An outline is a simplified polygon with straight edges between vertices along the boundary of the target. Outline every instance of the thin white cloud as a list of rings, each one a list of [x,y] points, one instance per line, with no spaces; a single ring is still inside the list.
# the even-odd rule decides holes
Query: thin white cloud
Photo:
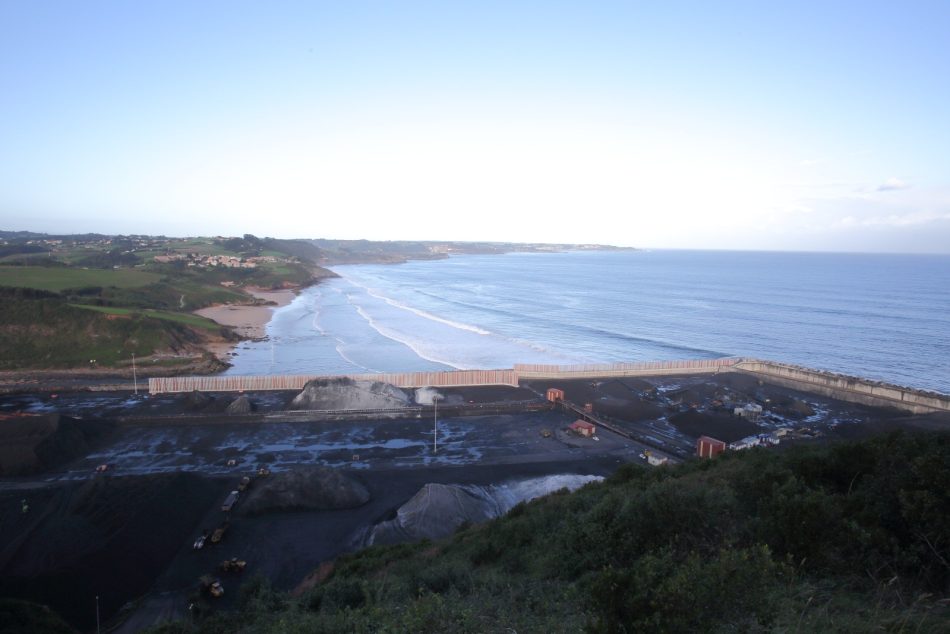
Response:
[[[876,188],[878,192],[902,190],[910,188],[910,184],[896,177],[889,178],[883,183]]]
[[[941,213],[925,211],[925,212],[898,213],[860,218],[853,215],[849,215],[842,218],[836,223],[838,227],[908,227],[921,225],[939,221],[950,220],[950,212]]]

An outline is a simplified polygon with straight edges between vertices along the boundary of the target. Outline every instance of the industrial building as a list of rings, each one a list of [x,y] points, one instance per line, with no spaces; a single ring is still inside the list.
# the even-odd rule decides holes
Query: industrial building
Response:
[[[697,440],[697,456],[703,458],[701,457],[711,458],[724,452],[726,448],[726,442],[704,435]]]
[[[596,431],[596,427],[592,424],[583,420],[577,420],[569,426],[570,430],[584,437],[593,437]]]

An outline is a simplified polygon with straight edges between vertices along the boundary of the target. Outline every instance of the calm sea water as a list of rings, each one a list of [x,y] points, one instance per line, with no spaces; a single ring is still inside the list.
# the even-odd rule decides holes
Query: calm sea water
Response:
[[[798,364],[950,393],[950,256],[674,251],[630,251],[465,256],[395,265],[366,265],[334,267],[342,277],[305,290],[291,305],[278,309],[268,327],[269,341],[244,343],[239,349],[230,374],[382,372],[456,368],[502,368],[517,363],[576,363],[750,356]]]

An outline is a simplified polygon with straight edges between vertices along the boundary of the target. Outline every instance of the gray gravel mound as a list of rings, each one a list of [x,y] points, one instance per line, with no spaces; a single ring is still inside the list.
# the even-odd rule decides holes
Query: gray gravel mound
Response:
[[[465,522],[476,523],[487,521],[495,516],[485,499],[474,494],[459,486],[429,483],[398,509],[395,519],[382,522],[376,525],[371,532],[370,543],[385,544],[418,540],[423,538],[437,539],[451,535]]]
[[[247,395],[241,395],[228,405],[225,411],[227,414],[238,415],[251,413],[254,409],[253,405]]]
[[[290,410],[337,410],[398,408],[408,406],[411,402],[409,395],[401,389],[387,383],[368,381],[357,381],[342,377],[330,379],[318,379],[308,382],[300,393],[291,401]]]

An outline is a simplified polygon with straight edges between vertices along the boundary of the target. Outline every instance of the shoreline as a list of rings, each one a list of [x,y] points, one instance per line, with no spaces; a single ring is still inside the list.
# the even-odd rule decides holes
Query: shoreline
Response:
[[[223,326],[230,327],[245,340],[261,340],[266,338],[266,326],[271,319],[275,310],[290,304],[297,295],[300,289],[287,289],[269,290],[254,288],[243,289],[255,298],[267,302],[266,304],[231,305],[229,304],[206,307],[192,312],[197,315],[210,319]],[[205,347],[221,361],[227,363],[240,341],[234,342],[208,343]]]

